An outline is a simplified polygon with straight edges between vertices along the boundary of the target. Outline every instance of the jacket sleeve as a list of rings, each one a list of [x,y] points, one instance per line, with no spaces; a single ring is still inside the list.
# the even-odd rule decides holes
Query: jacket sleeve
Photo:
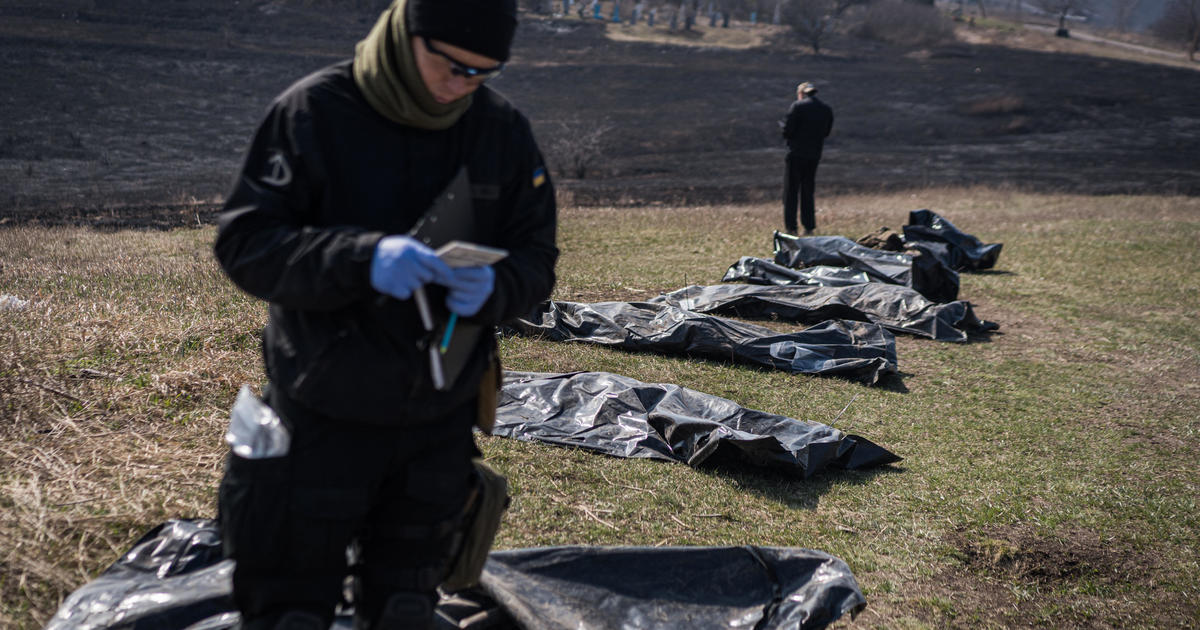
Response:
[[[214,252],[222,267],[236,285],[252,295],[286,307],[309,310],[334,310],[370,293],[369,268],[375,245],[384,234],[347,226],[319,226],[316,206],[322,194],[320,156],[305,118],[283,100],[274,104],[256,133],[239,176],[219,218]]]
[[[788,139],[792,138],[799,128],[801,124],[801,119],[800,109],[797,103],[793,102],[786,115],[782,131],[783,138]]]
[[[491,324],[502,322],[527,314],[529,310],[549,297],[556,281],[554,267],[559,253],[556,243],[556,203],[553,185],[526,119],[518,114],[511,146],[515,148],[514,165],[501,194],[506,216],[500,221],[496,243],[509,251],[509,255],[493,267],[496,275],[493,293],[474,319]]]

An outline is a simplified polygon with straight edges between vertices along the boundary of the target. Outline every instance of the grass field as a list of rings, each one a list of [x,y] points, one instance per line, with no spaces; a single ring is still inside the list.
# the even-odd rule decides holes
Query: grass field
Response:
[[[870,602],[854,627],[1200,627],[1200,466],[1200,199],[1183,197],[1032,195],[996,189],[939,189],[909,193],[820,199],[819,232],[857,237],[883,225],[900,228],[911,209],[929,207],[985,241],[1005,243],[996,271],[963,276],[961,296],[1002,329],[988,341],[959,345],[900,336],[897,345],[901,377],[885,387],[525,339],[503,340],[503,359],[511,370],[609,370],[650,382],[671,382],[732,399],[746,406],[827,423],[877,442],[906,459],[881,471],[824,473],[806,482],[756,470],[698,470],[663,463],[625,460],[497,438],[481,438],[481,449],[510,478],[515,497],[497,545],[505,548],[572,543],[662,545],[752,544],[809,547],[846,559]],[[0,292],[30,301],[26,308],[0,311],[0,541],[0,627],[33,628],[45,623],[63,597],[115,560],[142,532],[170,517],[213,516],[228,408],[240,383],[260,384],[259,334],[266,308],[232,288],[211,259],[212,228],[110,232],[25,226],[0,228]],[[714,284],[740,255],[768,256],[778,209],[767,206],[562,209],[558,299],[582,301],[640,299],[689,284]]]

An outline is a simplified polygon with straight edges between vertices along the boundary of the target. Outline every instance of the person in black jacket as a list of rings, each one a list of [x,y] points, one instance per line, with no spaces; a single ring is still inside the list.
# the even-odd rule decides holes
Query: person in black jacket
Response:
[[[784,224],[786,233],[797,234],[797,196],[800,204],[800,220],[803,226],[805,235],[811,235],[815,227],[814,185],[817,167],[821,157],[824,140],[831,132],[833,121],[832,109],[816,97],[817,88],[806,81],[797,86],[797,100],[793,102],[782,124],[783,128],[782,134],[788,145],[784,183]]]
[[[214,251],[224,271],[243,290],[269,303],[263,346],[269,404],[292,433],[290,451],[284,457],[257,459],[229,456],[218,496],[225,554],[237,560],[232,589],[245,628],[329,628],[347,573],[354,572],[356,625],[368,628],[430,628],[439,583],[446,578],[474,477],[472,427],[480,413],[493,413],[499,374],[493,325],[524,313],[551,294],[557,255],[555,194],[527,119],[485,83],[503,68],[517,24],[515,0],[395,0],[357,47],[353,59],[324,68],[292,85],[272,103],[256,133],[218,225]],[[507,257],[493,265],[451,268],[412,232],[430,207],[455,195],[450,185],[464,171],[469,182],[470,220],[454,225],[456,239],[507,250]],[[435,387],[428,353],[434,334],[426,331],[413,296],[426,294],[436,318],[484,330],[467,350],[465,367],[440,389]],[[347,568],[348,546],[360,565]]]

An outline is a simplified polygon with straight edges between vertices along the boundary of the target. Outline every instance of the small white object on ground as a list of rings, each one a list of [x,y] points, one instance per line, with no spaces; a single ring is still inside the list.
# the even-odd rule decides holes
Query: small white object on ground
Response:
[[[27,300],[23,300],[11,295],[5,294],[0,294],[0,311],[9,310],[22,310],[29,306],[30,302]]]

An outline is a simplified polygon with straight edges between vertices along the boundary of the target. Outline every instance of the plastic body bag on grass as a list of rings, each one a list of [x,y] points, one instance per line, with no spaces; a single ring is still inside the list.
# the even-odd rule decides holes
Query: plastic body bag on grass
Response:
[[[764,285],[805,285],[839,287],[875,282],[866,272],[843,267],[821,265],[798,269],[789,268],[766,259],[753,257],[741,257],[738,261],[729,267],[722,278],[722,282],[740,282]]]
[[[958,273],[934,257],[921,252],[917,254],[884,251],[873,249],[841,236],[797,237],[777,232],[774,235],[774,260],[777,264],[797,269],[815,266],[838,266],[865,273],[874,281],[910,287],[934,302],[949,302],[957,299],[960,282]]]
[[[101,575],[70,594],[47,625],[46,630],[111,629],[131,630],[185,628],[209,619],[232,614],[231,625],[238,620],[231,594],[233,562],[223,560],[217,522],[206,519],[169,521],[151,530]]]
[[[484,589],[526,630],[727,630],[731,629],[804,630],[823,628],[847,613],[855,614],[867,604],[849,568],[838,557],[801,548],[737,547],[614,547],[558,547],[493,552],[485,569]]]
[[[668,304],[644,302],[632,303],[618,302],[580,303],[549,301],[533,312],[509,324],[508,330],[524,336],[541,337],[556,341],[584,342],[632,350],[696,357],[723,362],[733,362],[796,373],[843,376],[876,385],[883,376],[897,372],[894,335],[876,324],[839,320],[827,321],[798,332],[780,333],[762,326],[685,310]]]
[[[976,237],[958,229],[951,222],[930,210],[923,209],[910,212],[908,222],[903,228],[905,242],[907,246],[926,249],[940,257],[944,263],[952,269],[973,271],[990,269],[995,265],[1003,247],[1001,243],[985,244]]]
[[[491,552],[482,575],[482,588],[443,598],[438,605],[434,630],[695,630],[738,628],[813,630],[822,628],[846,613],[861,610],[866,601],[845,562],[822,552],[795,548],[715,547],[552,547]],[[46,627],[50,630],[230,630],[240,621],[231,597],[232,560],[222,560],[218,523],[207,519],[170,520],[150,531],[100,576],[70,594]],[[335,630],[351,630],[351,612],[343,609],[331,627]]]
[[[846,434],[829,426],[742,407],[730,400],[671,384],[644,383],[625,376],[601,372],[553,374],[507,372],[502,391],[493,435],[562,446],[582,448],[618,457],[659,459],[695,466],[734,462],[770,468],[804,479],[824,469],[862,469],[900,461],[900,457],[862,437]]]
[[[940,341],[965,342],[970,334],[997,330],[996,324],[978,319],[970,303],[961,300],[945,303],[932,302],[911,288],[878,282],[837,287],[794,285],[785,286],[746,284],[731,284],[689,287],[655,298],[650,301],[674,304],[691,311],[757,319],[775,319],[809,325],[832,319],[860,320],[876,323],[893,332],[917,335]]]

